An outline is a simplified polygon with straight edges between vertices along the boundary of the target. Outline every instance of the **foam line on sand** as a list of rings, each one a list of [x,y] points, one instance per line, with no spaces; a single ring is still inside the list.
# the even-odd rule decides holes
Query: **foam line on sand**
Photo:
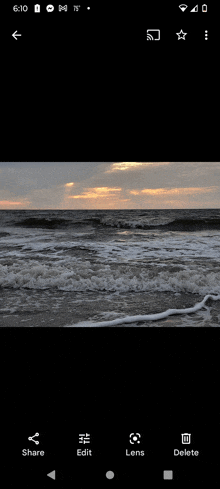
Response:
[[[150,320],[152,321],[165,318],[171,315],[180,314],[186,314],[193,313],[199,310],[204,306],[206,301],[210,298],[213,300],[220,300],[220,295],[215,296],[208,294],[204,298],[201,302],[197,303],[194,307],[183,309],[169,309],[166,311],[161,313],[146,315],[126,316],[126,317],[108,321],[99,322],[85,321],[70,325],[66,325],[66,327],[90,327],[88,326],[94,327],[115,326],[123,324]]]

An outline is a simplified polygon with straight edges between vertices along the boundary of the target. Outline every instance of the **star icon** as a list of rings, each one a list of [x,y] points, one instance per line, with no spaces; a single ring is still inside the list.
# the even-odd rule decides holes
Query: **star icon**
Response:
[[[179,33],[175,33],[178,35],[178,40],[181,39],[185,40],[185,35],[186,37],[187,33],[185,33],[181,30]]]

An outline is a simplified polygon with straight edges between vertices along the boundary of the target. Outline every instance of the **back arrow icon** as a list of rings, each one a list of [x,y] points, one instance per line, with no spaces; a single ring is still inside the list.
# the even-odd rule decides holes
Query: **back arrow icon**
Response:
[[[18,34],[17,31],[17,29],[12,35],[14,38],[15,39],[17,40],[17,36],[21,36],[21,34]]]

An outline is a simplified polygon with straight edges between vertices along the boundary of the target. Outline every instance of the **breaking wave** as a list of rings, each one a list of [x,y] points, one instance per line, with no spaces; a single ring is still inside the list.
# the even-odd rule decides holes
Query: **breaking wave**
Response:
[[[15,226],[18,226],[30,228],[38,228],[57,229],[65,227],[83,226],[88,225],[94,225],[99,223],[99,219],[94,218],[90,219],[86,219],[82,221],[75,221],[59,218],[61,219],[55,218],[57,219],[41,218],[28,218],[16,223],[15,222]]]
[[[61,218],[37,218],[31,217],[17,222],[13,225],[30,228],[44,228],[48,229],[71,228],[82,226],[102,227],[132,229],[140,229],[151,230],[155,229],[167,231],[190,232],[204,230],[220,230],[220,219],[216,218],[206,219],[196,219],[188,218],[176,219],[166,222],[151,224],[149,219],[140,218],[137,220],[131,220],[121,219],[105,216],[103,217],[92,217],[81,220],[77,220]]]
[[[106,226],[110,226],[128,229],[136,228],[150,230],[157,229],[171,231],[184,231],[182,232],[191,231],[195,231],[213,229],[220,230],[220,219],[188,219],[185,218],[181,219],[175,219],[171,221],[159,224],[154,224],[154,225],[147,223],[142,220],[138,221],[124,221],[126,222],[118,221],[110,223],[104,219],[102,220],[102,224]]]
[[[220,271],[208,271],[201,267],[195,270],[195,268],[176,271],[169,269],[153,268],[129,266],[125,267],[119,265],[112,267],[109,265],[99,263],[95,264],[88,261],[72,264],[64,263],[60,262],[55,264],[49,260],[46,264],[35,260],[28,260],[24,262],[17,261],[11,265],[0,265],[0,287],[18,289],[22,288],[33,289],[54,289],[66,291],[87,292],[87,291],[116,293],[165,291],[206,294],[211,293],[220,294]]]
[[[169,223],[163,225],[155,226],[158,228],[166,228],[167,230],[176,231],[190,231],[209,230],[213,229],[220,230],[220,219],[175,219],[175,220]]]

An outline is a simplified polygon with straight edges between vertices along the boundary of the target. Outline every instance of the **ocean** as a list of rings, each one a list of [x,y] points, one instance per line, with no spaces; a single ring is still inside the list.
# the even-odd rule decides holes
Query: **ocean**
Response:
[[[156,327],[220,326],[220,209],[176,209],[171,210],[0,210],[0,325],[18,327]],[[173,314],[173,309],[182,311]]]

